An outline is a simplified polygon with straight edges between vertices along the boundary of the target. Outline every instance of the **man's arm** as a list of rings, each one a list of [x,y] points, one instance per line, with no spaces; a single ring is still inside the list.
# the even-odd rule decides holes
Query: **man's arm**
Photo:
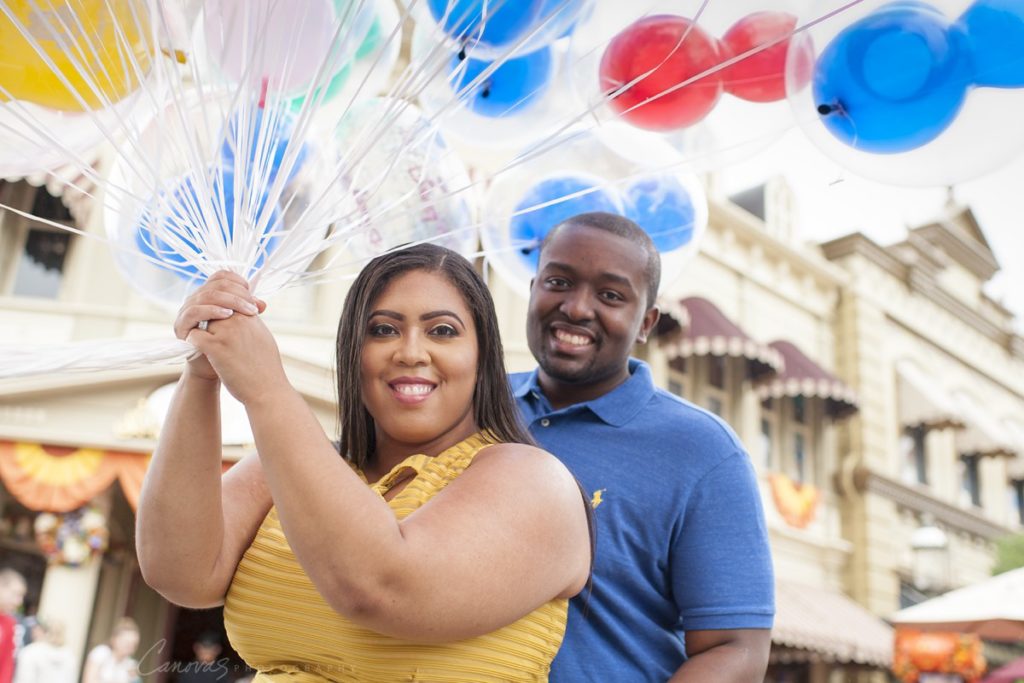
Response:
[[[672,676],[668,683],[691,683],[697,681],[713,681],[717,683],[762,683],[767,668],[772,632],[768,629],[738,629],[728,630],[687,631],[686,636],[686,647],[688,659]]]

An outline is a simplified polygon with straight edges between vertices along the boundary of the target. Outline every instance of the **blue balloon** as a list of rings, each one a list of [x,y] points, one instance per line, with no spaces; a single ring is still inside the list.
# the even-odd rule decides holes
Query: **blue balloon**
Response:
[[[690,194],[678,179],[669,175],[657,177],[643,178],[632,183],[624,190],[626,209],[625,215],[639,225],[648,233],[660,253],[673,251],[686,245],[693,239],[695,211]]]
[[[973,79],[975,85],[994,87],[1024,87],[1024,4],[1019,0],[977,0],[964,13],[957,22],[966,33],[971,44],[974,68]]]
[[[542,0],[426,0],[433,18],[439,22],[444,31],[453,38],[470,47],[477,45],[495,48],[510,46],[523,37],[533,28],[540,14]]]
[[[518,113],[527,108],[541,97],[549,86],[553,72],[551,51],[546,46],[520,57],[504,60],[484,80],[474,81],[493,63],[468,57],[464,61],[457,55],[453,56],[451,63],[453,78],[452,86],[456,91],[459,98],[472,112],[486,117],[497,118]]]
[[[556,38],[564,38],[570,36],[578,23],[581,13],[592,8],[590,0],[542,0],[540,16],[545,25],[543,30],[546,35],[552,35]]]
[[[549,231],[569,218],[581,213],[600,211],[621,214],[622,208],[616,195],[600,187],[601,179],[578,174],[567,174],[545,179],[529,188],[515,205],[515,214],[510,220],[510,234],[514,243],[524,245],[520,250],[520,258],[535,273],[539,262],[539,246]],[[559,202],[564,197],[570,197]]]
[[[211,185],[212,197],[217,222],[215,226],[204,225],[195,183],[189,175],[168,193],[162,193],[166,203],[158,203],[154,198],[143,211],[135,238],[136,245],[141,253],[165,264],[164,268],[188,281],[205,282],[206,278],[194,265],[187,264],[186,259],[202,253],[191,236],[205,230],[219,230],[222,240],[229,243],[233,239],[235,225],[234,202],[234,175],[226,169],[222,176],[214,174]],[[262,245],[255,267],[262,265],[268,253],[276,247],[282,227],[282,215],[276,204],[263,232]],[[178,238],[171,244],[152,233],[158,224],[162,231],[172,232]],[[268,199],[264,194],[261,198],[256,214],[256,219],[262,219]],[[223,216],[219,207],[223,201]]]
[[[813,98],[825,126],[837,139],[854,148],[875,153],[898,153],[917,148],[933,140],[949,126],[963,105],[973,74],[970,44],[964,31],[950,22],[942,13],[927,3],[905,0],[886,5],[843,30],[826,47],[816,63],[813,81]]]
[[[294,127],[294,117],[288,112],[280,111],[269,114],[261,106],[249,114],[248,120],[244,122],[240,114],[236,114],[228,123],[225,139],[221,148],[221,157],[225,168],[238,170],[236,152],[249,143],[246,162],[247,178],[251,184],[263,177],[264,169],[269,165],[266,182],[267,188],[275,181],[288,148]],[[286,184],[291,181],[302,167],[308,156],[308,145],[303,144],[287,177]]]

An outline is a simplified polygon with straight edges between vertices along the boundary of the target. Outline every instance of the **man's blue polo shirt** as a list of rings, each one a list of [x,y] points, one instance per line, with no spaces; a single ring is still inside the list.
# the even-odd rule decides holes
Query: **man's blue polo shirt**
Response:
[[[598,529],[592,594],[583,593],[571,602],[566,638],[552,666],[551,682],[578,681],[665,681],[685,661],[684,632],[688,630],[771,628],[774,614],[773,574],[764,517],[753,468],[738,438],[720,418],[654,386],[648,365],[631,358],[629,379],[607,394],[595,400],[553,411],[538,383],[537,372],[512,374],[509,381],[525,421],[536,440],[567,465],[591,497]]]

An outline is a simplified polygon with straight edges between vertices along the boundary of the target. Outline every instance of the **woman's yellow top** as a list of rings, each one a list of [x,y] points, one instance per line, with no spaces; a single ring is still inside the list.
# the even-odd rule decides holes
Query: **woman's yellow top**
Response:
[[[478,637],[445,644],[421,644],[386,636],[357,625],[334,611],[320,595],[296,559],[282,531],[276,508],[271,509],[239,564],[226,597],[223,619],[232,645],[248,664],[259,671],[254,683],[277,681],[320,683],[331,682],[395,683],[399,681],[466,682],[546,681],[551,662],[561,643],[566,626],[567,599],[554,599],[510,625]],[[478,433],[434,457],[419,455],[409,456],[371,488],[383,497],[408,467],[417,475],[388,503],[399,521],[424,504],[467,468],[479,451],[493,443]]]

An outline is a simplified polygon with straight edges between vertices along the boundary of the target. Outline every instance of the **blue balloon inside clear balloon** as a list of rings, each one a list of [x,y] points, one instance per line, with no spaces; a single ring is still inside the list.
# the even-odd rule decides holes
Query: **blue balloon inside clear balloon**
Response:
[[[496,48],[510,46],[523,37],[533,28],[540,14],[542,0],[507,0],[503,1],[485,0],[427,0],[427,4],[433,17],[448,35],[471,48],[475,45]]]
[[[497,118],[520,113],[541,98],[549,86],[553,72],[551,51],[546,46],[520,57],[504,60],[484,78],[476,80],[493,63],[469,57],[463,60],[454,54],[451,61],[452,85],[459,98],[473,112],[486,117]]]
[[[694,232],[695,209],[689,193],[679,180],[672,176],[644,178],[630,184],[624,189],[625,215],[643,228],[649,235],[660,253],[671,252],[684,246],[692,240]]]
[[[136,246],[142,254],[160,262],[164,267],[187,281],[204,282],[206,278],[195,265],[187,263],[202,253],[196,235],[209,230],[217,230],[206,240],[230,243],[235,237],[234,175],[226,170],[222,175],[214,175],[210,190],[213,213],[201,203],[192,178],[187,177],[168,192],[161,193],[160,200],[153,199],[143,211],[135,237]],[[277,244],[282,226],[280,209],[275,205],[262,233],[260,250],[254,268],[261,266],[267,255]],[[262,220],[266,209],[267,197],[262,196],[254,220]],[[165,240],[159,235],[170,232],[175,237]],[[214,225],[210,225],[209,216],[213,216]]]
[[[813,84],[814,101],[825,126],[835,137],[851,147],[873,153],[899,153],[920,147],[939,136],[953,121],[963,105],[973,74],[970,43],[965,32],[928,3],[905,0],[886,5],[844,29],[826,47],[816,63]]]
[[[235,115],[228,124],[226,136],[221,148],[221,156],[224,166],[235,171],[241,170],[236,154],[238,150],[247,149],[246,174],[251,183],[257,182],[266,175],[266,187],[270,186],[275,180],[285,159],[294,127],[293,115],[282,110],[269,112],[262,108],[256,108],[244,116],[240,113]],[[303,144],[296,156],[285,182],[289,184],[307,160],[309,150],[307,145]]]
[[[539,263],[539,245],[550,230],[566,220],[578,214],[597,211],[622,213],[622,205],[614,193],[600,187],[604,180],[579,174],[567,175],[546,178],[529,188],[515,205],[515,213],[510,220],[510,234],[514,244],[520,245],[520,257],[534,273]]]
[[[974,69],[973,78],[975,85],[1007,88],[1024,86],[1024,4],[1019,0],[977,0],[963,13],[957,23],[966,33],[971,46]]]

